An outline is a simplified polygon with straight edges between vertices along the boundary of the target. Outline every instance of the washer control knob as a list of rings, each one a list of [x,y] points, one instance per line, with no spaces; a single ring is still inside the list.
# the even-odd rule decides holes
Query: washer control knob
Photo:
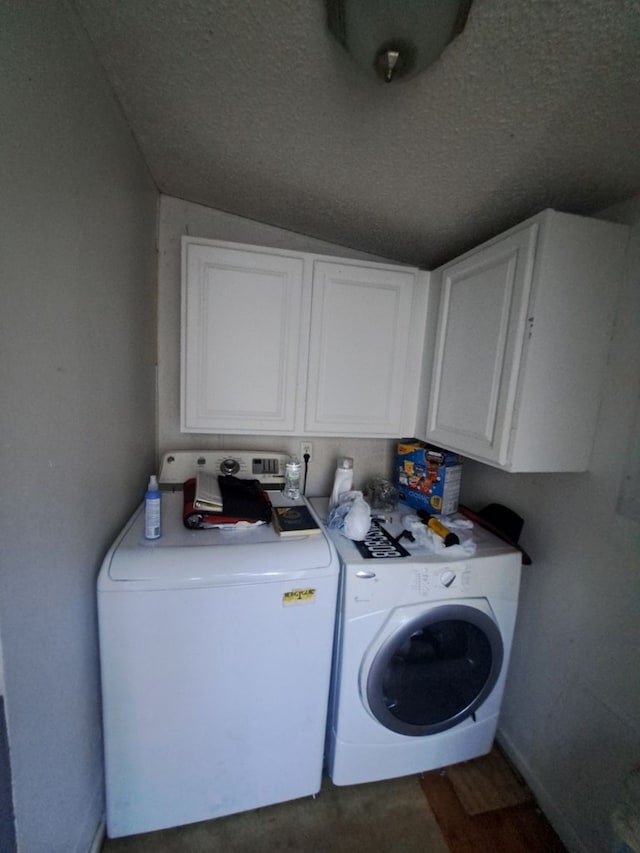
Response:
[[[221,472],[226,475],[236,475],[240,469],[240,465],[235,459],[231,458],[226,458],[221,462],[220,467]]]
[[[441,572],[440,576],[440,580],[443,586],[448,588],[452,585],[455,580],[456,576],[455,572],[449,569],[446,569]]]

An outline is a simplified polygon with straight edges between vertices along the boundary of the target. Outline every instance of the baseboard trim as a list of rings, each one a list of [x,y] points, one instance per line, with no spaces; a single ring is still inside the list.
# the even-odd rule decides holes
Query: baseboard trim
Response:
[[[516,770],[520,773],[526,784],[533,794],[537,803],[545,816],[567,849],[587,852],[584,842],[576,833],[573,827],[557,808],[538,777],[532,770],[525,758],[503,729],[498,728],[496,736],[497,743]]]
[[[106,827],[104,818],[102,818],[98,824],[92,843],[89,849],[88,853],[100,853],[105,837]]]

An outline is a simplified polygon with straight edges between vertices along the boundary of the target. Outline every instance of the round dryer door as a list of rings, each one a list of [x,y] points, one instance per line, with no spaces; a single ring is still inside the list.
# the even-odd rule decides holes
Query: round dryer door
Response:
[[[403,623],[385,639],[372,660],[366,680],[366,695],[371,712],[386,728],[405,735],[422,736],[443,731],[456,725],[472,714],[490,693],[500,674],[503,657],[503,645],[499,630],[489,615],[473,607],[459,604],[442,604]]]

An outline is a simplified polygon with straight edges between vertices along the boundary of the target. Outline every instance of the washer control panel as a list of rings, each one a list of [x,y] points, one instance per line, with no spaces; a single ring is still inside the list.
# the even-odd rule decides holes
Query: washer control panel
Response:
[[[160,468],[159,483],[165,487],[182,486],[185,481],[196,476],[198,470],[213,474],[230,475],[245,479],[257,479],[265,488],[280,489],[284,482],[285,465],[289,454],[279,452],[240,450],[204,450],[202,451],[177,451],[164,454]]]

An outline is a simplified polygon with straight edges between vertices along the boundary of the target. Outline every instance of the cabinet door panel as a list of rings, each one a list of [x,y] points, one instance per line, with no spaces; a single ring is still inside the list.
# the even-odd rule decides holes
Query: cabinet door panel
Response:
[[[206,432],[229,430],[292,431],[294,427],[303,281],[303,262],[300,258],[196,245],[187,248],[185,286],[183,293],[183,431]]]
[[[307,408],[305,428],[311,432],[398,436],[401,432],[412,301],[415,284],[415,272],[323,262],[316,262],[314,266]]]
[[[508,449],[511,417],[515,403],[518,372],[530,282],[535,229],[527,229],[498,244],[491,246],[443,269],[441,275],[441,300],[427,434],[429,440],[471,455],[501,463],[505,460]]]

